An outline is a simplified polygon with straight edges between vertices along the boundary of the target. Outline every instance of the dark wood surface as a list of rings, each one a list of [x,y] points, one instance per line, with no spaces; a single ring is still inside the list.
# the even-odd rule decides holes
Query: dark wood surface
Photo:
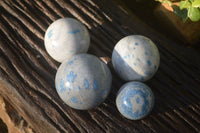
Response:
[[[178,132],[183,133],[196,132],[200,132],[200,54],[195,49],[183,47],[179,44],[176,44],[154,31],[125,9],[111,0],[56,0],[58,1],[50,0],[2,0],[0,3],[0,93],[34,129],[38,133],[75,132],[147,132]],[[93,54],[104,59],[110,59],[114,45],[124,36],[132,34],[140,34],[148,37],[156,43],[160,51],[161,61],[159,69],[155,76],[145,84],[151,87],[155,95],[155,106],[151,114],[143,120],[133,121],[125,119],[117,110],[115,103],[116,94],[121,85],[125,83],[117,76],[112,67],[111,63],[108,63],[113,77],[112,90],[106,101],[97,108],[87,111],[80,111],[72,109],[65,104],[58,96],[54,84],[54,77],[59,64],[52,59],[45,51],[43,37],[47,28],[52,22],[61,17],[72,17],[76,18],[86,25],[89,30],[91,37],[91,45],[88,53]]]

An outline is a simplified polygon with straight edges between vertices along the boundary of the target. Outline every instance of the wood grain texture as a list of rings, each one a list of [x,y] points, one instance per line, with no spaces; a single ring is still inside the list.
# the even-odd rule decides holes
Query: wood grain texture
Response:
[[[13,107],[1,97],[0,98],[0,119],[1,117],[0,122],[0,132],[3,133],[34,133],[34,132],[30,127],[23,118],[24,117],[21,117]],[[6,125],[2,125],[2,122],[6,123],[4,124]]]
[[[111,0],[67,0],[48,1],[42,0],[37,0],[33,1],[27,0],[2,0],[0,3],[0,93],[18,112],[33,128],[38,133],[75,132],[156,132],[200,132],[200,54],[193,49],[183,47],[172,42],[156,32],[142,22],[127,10],[118,5]],[[47,28],[52,22],[61,17],[72,17],[76,18],[86,25],[89,30],[91,37],[91,43],[89,53],[108,60],[111,56],[114,45],[124,36],[132,34],[140,34],[151,38],[157,45],[160,51],[161,61],[159,69],[154,78],[145,83],[150,86],[155,95],[155,106],[151,114],[143,120],[133,121],[128,120],[121,116],[116,107],[115,102],[116,94],[121,85],[125,83],[117,76],[112,67],[111,63],[108,63],[112,73],[113,79],[112,90],[106,101],[97,108],[87,111],[80,111],[72,109],[65,104],[58,96],[54,84],[54,77],[59,64],[50,57],[45,50],[43,40],[44,34]]]

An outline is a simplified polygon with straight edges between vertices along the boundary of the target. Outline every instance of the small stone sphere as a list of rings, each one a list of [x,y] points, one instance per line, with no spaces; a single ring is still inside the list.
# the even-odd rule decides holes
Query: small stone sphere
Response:
[[[89,47],[90,39],[89,33],[87,29],[82,23],[75,19],[71,18],[62,18],[53,22],[48,28],[45,34],[44,40],[45,46],[46,49],[49,55],[54,59],[59,62],[61,62],[73,55],[79,53],[85,53],[87,52]]]
[[[154,105],[154,97],[153,93],[149,87],[141,82],[133,81],[134,82],[129,82],[123,85],[120,89],[117,95],[116,102],[117,107],[119,111],[122,115],[128,119],[133,120],[138,120],[143,118],[148,115],[151,111]]]
[[[123,80],[128,81],[145,81],[151,78],[156,72],[159,66],[160,61],[160,57],[158,49],[154,43],[149,39],[146,37],[139,35],[131,35],[121,39],[116,45],[114,48],[112,55],[112,61],[114,68],[116,72]]]
[[[76,54],[78,55],[74,55],[68,60],[66,60],[60,65],[56,74],[55,83],[57,91],[60,97],[66,104],[75,109],[84,110],[92,109],[104,101],[108,95],[110,91],[112,80],[112,76],[110,71],[107,65],[101,60],[95,56],[94,55],[86,54]]]

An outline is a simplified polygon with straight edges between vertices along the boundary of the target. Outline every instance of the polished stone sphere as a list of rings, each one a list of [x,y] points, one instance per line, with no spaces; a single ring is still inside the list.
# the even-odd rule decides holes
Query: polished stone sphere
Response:
[[[71,107],[75,109],[83,110],[87,110],[95,107],[104,101],[108,95],[110,91],[112,80],[112,76],[110,71],[106,64],[98,58],[96,56],[88,54],[76,54],[78,55],[73,55],[69,60],[65,60],[60,66],[56,74],[55,83],[57,91],[59,95],[64,102]]]
[[[150,88],[146,85],[140,82],[134,81],[133,82],[129,82],[123,85],[120,89],[117,95],[116,102],[117,107],[119,111],[122,115],[128,119],[133,120],[138,120],[143,118],[148,115],[151,111],[154,105],[154,96]]]
[[[46,49],[49,55],[54,59],[59,62],[61,62],[73,55],[79,53],[85,53],[87,52],[89,47],[90,39],[89,33],[87,29],[82,23],[75,19],[71,18],[62,18],[53,22],[48,28],[45,34],[44,40],[45,46]]]
[[[112,61],[114,68],[116,72],[123,80],[128,81],[145,81],[151,78],[156,72],[159,66],[160,60],[159,52],[156,46],[151,40],[146,37],[139,35],[131,35],[121,39],[116,45],[114,48],[112,55]]]

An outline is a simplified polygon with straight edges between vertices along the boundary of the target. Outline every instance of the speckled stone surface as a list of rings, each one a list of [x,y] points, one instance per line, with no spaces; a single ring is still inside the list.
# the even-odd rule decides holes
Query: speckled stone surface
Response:
[[[116,104],[119,111],[122,115],[128,119],[133,120],[138,120],[143,118],[148,115],[151,111],[154,105],[154,96],[150,88],[146,85],[140,82],[135,81],[124,84],[122,87],[121,87],[118,93],[116,100]]]
[[[118,75],[123,79],[127,81],[134,81],[132,80],[141,81],[145,81],[151,78],[156,72],[159,66],[160,61],[160,57],[159,52],[155,44],[149,39],[143,36],[139,35],[131,35],[121,39],[116,45],[114,48],[112,55],[112,62],[115,70]]]
[[[87,29],[82,23],[75,19],[71,18],[62,18],[53,22],[48,28],[45,34],[44,40],[45,44],[45,47],[50,56],[54,59],[59,62],[61,62],[73,55],[79,53],[85,53],[87,52],[89,47],[90,39],[89,33]]]
[[[98,58],[96,56],[88,54],[77,54],[79,55],[74,55],[69,59],[71,60],[66,60],[62,63],[58,69],[56,76],[55,82],[57,91],[59,95],[64,102],[71,107],[76,109],[85,110],[90,109],[95,107],[104,101],[108,95],[110,91],[112,80],[112,76],[110,71],[106,64]]]

